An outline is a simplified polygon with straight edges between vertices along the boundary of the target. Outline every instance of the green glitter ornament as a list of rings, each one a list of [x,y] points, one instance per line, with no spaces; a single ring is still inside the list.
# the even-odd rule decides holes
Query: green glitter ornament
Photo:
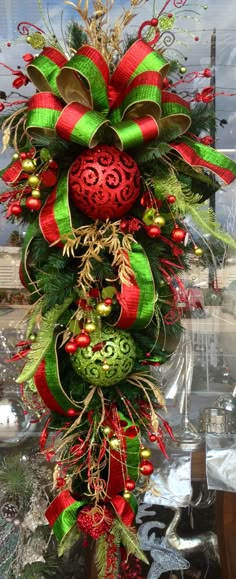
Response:
[[[104,325],[100,333],[94,331],[90,346],[85,349],[79,349],[71,358],[72,363],[74,370],[88,382],[93,385],[102,387],[111,386],[125,379],[132,371],[136,356],[135,343],[131,335],[127,332]],[[105,343],[102,349],[97,349],[96,346],[102,342]],[[103,368],[104,364],[104,359],[109,366],[109,370]]]
[[[170,17],[166,15],[164,15],[159,18],[159,25],[160,29],[164,31],[165,30],[171,30],[173,27],[175,22],[175,18],[173,15]]]

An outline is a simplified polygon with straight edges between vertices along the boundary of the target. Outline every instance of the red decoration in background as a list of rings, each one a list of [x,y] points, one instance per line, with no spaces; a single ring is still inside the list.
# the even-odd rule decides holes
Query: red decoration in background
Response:
[[[127,153],[119,151],[115,146],[100,145],[91,150],[87,149],[75,160],[71,167],[70,171],[69,184],[70,196],[77,208],[94,220],[99,219],[103,221],[107,219],[118,219],[130,210],[139,195],[140,185],[140,173],[137,165],[133,159]]]

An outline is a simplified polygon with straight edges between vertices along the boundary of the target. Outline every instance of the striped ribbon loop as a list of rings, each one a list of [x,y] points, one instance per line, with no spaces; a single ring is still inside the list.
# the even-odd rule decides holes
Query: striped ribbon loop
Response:
[[[49,409],[62,415],[67,415],[68,410],[73,409],[78,411],[78,408],[74,402],[70,399],[61,382],[58,363],[57,349],[58,345],[59,335],[57,335],[54,341],[52,341],[51,345],[33,377],[35,385],[40,396],[45,404]]]
[[[141,245],[137,243],[132,245],[132,252],[126,252],[127,262],[131,267],[133,271],[133,277],[130,281],[130,285],[122,284],[120,294],[116,294],[117,299],[121,307],[121,311],[116,326],[122,329],[141,329],[147,327],[150,323],[153,317],[155,301],[155,289],[153,277],[148,258],[147,257]]]
[[[53,244],[62,247],[66,242],[66,236],[73,237],[72,228],[72,223],[68,197],[68,174],[64,174],[60,178],[55,188],[49,196],[40,212],[39,219],[39,223],[41,231],[45,239],[49,244]]]
[[[72,102],[65,107],[56,124],[56,131],[59,136],[65,140],[69,140],[83,146],[91,148],[95,147],[100,141],[100,132],[103,126],[108,124],[109,121],[100,113],[90,109],[83,105],[76,102]]]
[[[32,63],[28,65],[27,69],[27,73],[31,80],[38,90],[43,92],[47,91],[52,91],[55,95],[60,96],[60,93],[57,84],[57,78],[59,73],[61,69],[67,62],[67,60],[63,54],[59,50],[50,47],[46,47],[39,56],[34,59]]]
[[[26,127],[28,134],[34,137],[36,136],[43,135],[46,133],[53,136],[55,132],[55,126],[58,119],[63,109],[63,106],[60,100],[54,95],[49,92],[41,92],[36,94],[29,99],[27,119],[26,120]]]
[[[57,84],[61,95],[64,101],[68,103],[75,101],[90,108],[103,112],[104,116],[108,114],[109,108],[107,89],[109,82],[109,69],[107,64],[101,53],[96,49],[90,46],[85,45],[80,48],[77,54],[68,61],[61,71],[57,79]],[[90,89],[86,89],[84,79],[88,88]]]
[[[127,469],[127,473],[133,480],[137,480],[139,473],[140,451],[140,439],[138,430],[130,419],[119,411],[119,416],[120,424],[125,424],[122,428],[122,436],[121,445],[119,450],[114,450],[110,449],[109,468],[106,493],[108,499],[112,499],[124,490],[124,477],[125,469]]]

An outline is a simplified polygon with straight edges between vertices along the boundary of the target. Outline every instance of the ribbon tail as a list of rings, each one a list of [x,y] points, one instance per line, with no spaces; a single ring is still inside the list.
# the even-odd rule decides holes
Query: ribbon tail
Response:
[[[236,163],[229,158],[214,149],[193,140],[187,137],[183,137],[181,142],[170,143],[171,148],[178,152],[187,164],[194,167],[202,167],[214,173],[223,180],[226,184],[230,184],[236,177]]]
[[[52,502],[47,509],[45,515],[50,525],[53,529],[54,534],[59,542],[61,542],[69,532],[76,523],[78,511],[82,506],[86,504],[86,501],[77,501],[73,498],[68,490],[65,490],[60,493]]]
[[[153,317],[155,301],[155,289],[153,277],[150,265],[147,257],[141,245],[135,244],[132,249],[132,252],[127,253],[127,260],[133,271],[133,279],[130,280],[130,285],[122,284],[121,291],[121,301],[120,299],[121,309],[120,316],[116,324],[116,326],[122,329],[139,329],[147,327],[150,323]]]

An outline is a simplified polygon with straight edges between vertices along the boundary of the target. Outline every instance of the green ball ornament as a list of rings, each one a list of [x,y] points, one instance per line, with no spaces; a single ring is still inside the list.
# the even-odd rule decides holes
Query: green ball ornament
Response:
[[[156,208],[150,208],[145,211],[145,212],[142,219],[143,219],[143,222],[148,226],[153,224],[155,219],[156,219],[159,214]]]
[[[101,332],[92,334],[90,346],[85,349],[79,349],[71,358],[73,367],[76,373],[83,377],[86,381],[95,386],[105,387],[114,385],[123,380],[131,373],[135,362],[136,352],[135,343],[131,335],[127,332],[104,325]],[[96,345],[104,341],[105,343],[102,349],[96,349]],[[104,369],[104,358],[109,366],[109,370]]]

